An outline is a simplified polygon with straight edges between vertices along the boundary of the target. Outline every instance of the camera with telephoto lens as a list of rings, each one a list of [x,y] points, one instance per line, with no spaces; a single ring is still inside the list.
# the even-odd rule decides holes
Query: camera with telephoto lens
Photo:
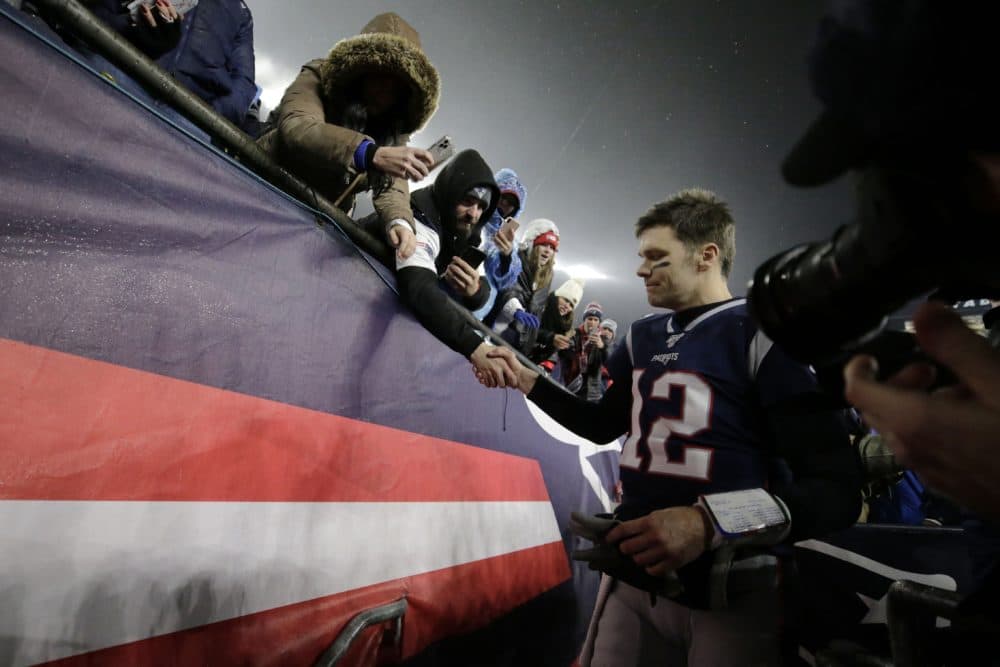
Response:
[[[990,33],[1000,10],[987,2],[970,14],[930,0],[890,3],[850,0],[834,5],[822,19],[809,59],[811,86],[826,107],[782,163],[783,179],[795,186],[818,186],[852,170],[858,174],[855,221],[838,229],[829,240],[797,246],[772,257],[756,270],[748,294],[748,306],[765,333],[797,360],[813,365],[827,389],[842,397],[840,369],[854,352],[872,353],[885,376],[922,355],[911,333],[882,330],[889,314],[925,294],[945,301],[1000,296],[1000,262],[996,262],[1000,221],[1000,123],[996,115],[997,87],[991,83],[995,60]]]
[[[998,249],[994,242],[997,222],[969,204],[968,183],[977,177],[973,166],[961,155],[927,155],[920,166],[911,161],[870,165],[859,174],[857,220],[838,229],[829,240],[794,247],[767,260],[755,272],[748,296],[749,307],[765,333],[788,353],[802,362],[823,365],[837,362],[852,352],[885,345],[888,337],[905,344],[905,338],[881,333],[888,316],[915,298],[930,292],[947,301],[1000,294],[1000,268],[995,261]],[[910,355],[900,354],[900,362]]]

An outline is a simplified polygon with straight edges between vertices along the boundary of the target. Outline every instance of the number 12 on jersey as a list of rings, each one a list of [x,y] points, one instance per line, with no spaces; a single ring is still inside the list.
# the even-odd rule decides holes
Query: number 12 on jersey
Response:
[[[646,370],[634,370],[632,380],[632,409],[630,434],[623,447],[620,460],[620,466],[671,476],[708,481],[710,477],[713,448],[686,444],[680,448],[680,455],[672,458],[667,443],[675,435],[680,442],[708,428],[710,424],[713,395],[711,386],[697,374],[683,371],[669,371],[654,380],[650,386],[642,380]]]

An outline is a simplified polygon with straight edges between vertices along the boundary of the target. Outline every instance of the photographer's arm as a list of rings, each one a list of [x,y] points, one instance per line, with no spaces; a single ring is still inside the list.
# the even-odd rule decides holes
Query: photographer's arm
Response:
[[[930,393],[926,391],[936,378],[934,368],[924,363],[911,364],[883,383],[876,378],[877,366],[871,357],[855,356],[844,370],[847,399],[862,411],[866,420],[883,434],[897,459],[919,473],[927,484],[991,519],[1000,517],[1000,486],[996,482],[1000,464],[1000,353],[967,327],[958,315],[941,305],[928,303],[921,306],[913,317],[918,343],[928,355],[954,372],[961,384]]]

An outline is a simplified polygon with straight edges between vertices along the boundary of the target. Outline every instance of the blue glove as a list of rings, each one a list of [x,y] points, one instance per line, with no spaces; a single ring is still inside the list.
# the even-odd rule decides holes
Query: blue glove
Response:
[[[540,325],[539,318],[535,315],[522,309],[514,313],[514,320],[521,324],[528,329],[538,329]]]

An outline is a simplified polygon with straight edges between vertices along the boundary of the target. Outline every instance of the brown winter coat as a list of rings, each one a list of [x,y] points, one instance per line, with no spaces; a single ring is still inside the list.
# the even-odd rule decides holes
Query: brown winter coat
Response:
[[[358,174],[353,165],[354,152],[367,136],[334,124],[331,119],[337,118],[344,91],[364,73],[375,70],[392,72],[410,85],[411,93],[401,129],[400,144],[405,146],[411,133],[419,129],[430,119],[437,107],[440,84],[438,74],[421,50],[419,35],[397,15],[390,13],[377,16],[356,36],[338,42],[325,59],[316,59],[305,64],[296,79],[287,89],[276,111],[276,127],[260,137],[258,145],[286,168],[304,180],[320,194],[334,202]],[[408,182],[404,179],[394,178],[391,186],[374,199],[375,209],[384,221],[402,218],[413,224]],[[354,203],[351,195],[340,206],[348,211]],[[367,179],[363,179],[356,192],[368,189]]]

